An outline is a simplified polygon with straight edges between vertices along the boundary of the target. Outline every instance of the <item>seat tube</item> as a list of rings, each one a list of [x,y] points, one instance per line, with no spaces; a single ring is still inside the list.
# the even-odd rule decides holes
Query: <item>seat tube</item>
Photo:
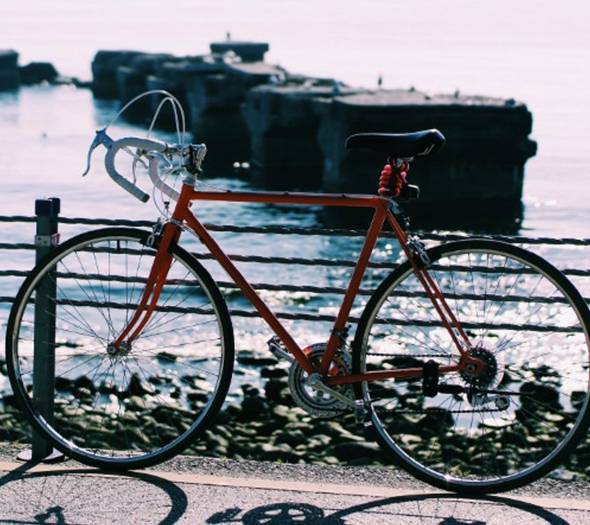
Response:
[[[323,375],[327,374],[334,355],[342,343],[347,321],[355,298],[371,255],[384,223],[386,215],[387,202],[376,207],[365,241],[347,289],[341,306],[327,344],[326,351],[323,356],[319,372]]]

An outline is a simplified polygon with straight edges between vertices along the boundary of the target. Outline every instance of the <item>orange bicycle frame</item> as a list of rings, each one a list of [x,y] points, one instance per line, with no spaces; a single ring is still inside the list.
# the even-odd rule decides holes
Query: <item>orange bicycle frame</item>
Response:
[[[434,280],[417,260],[410,248],[408,236],[391,210],[391,199],[382,196],[291,192],[271,192],[197,191],[190,185],[184,183],[170,221],[165,224],[156,255],[144,292],[134,316],[115,342],[116,347],[130,343],[139,335],[154,311],[172,261],[170,246],[179,240],[184,224],[193,231],[227,273],[305,371],[310,374],[317,372],[326,377],[326,385],[336,385],[390,378],[413,378],[422,376],[422,368],[409,368],[333,376],[329,376],[330,366],[334,356],[341,344],[351,309],[372,252],[385,222],[391,226],[404,252],[460,354],[456,365],[442,366],[438,370],[442,374],[461,371],[468,362],[476,365],[480,362],[465,355],[470,342]],[[374,213],[364,243],[328,340],[325,352],[318,369],[312,364],[302,349],[202,224],[190,210],[193,201],[214,201],[374,208]]]

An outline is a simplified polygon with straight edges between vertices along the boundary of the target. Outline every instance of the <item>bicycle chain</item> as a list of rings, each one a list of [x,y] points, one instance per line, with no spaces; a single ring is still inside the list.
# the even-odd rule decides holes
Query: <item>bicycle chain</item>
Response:
[[[421,414],[437,412],[444,413],[460,414],[471,413],[484,413],[505,412],[505,410],[499,409],[475,410],[455,410],[451,411],[443,409],[432,408],[427,410],[417,411],[395,411],[396,414]],[[428,358],[444,358],[451,359],[451,356],[446,356],[439,354],[417,354],[413,355],[403,354],[375,353],[370,353],[371,356],[396,357]]]
[[[431,358],[435,357],[448,359],[452,359],[452,356],[443,354],[401,354],[379,353],[375,353],[371,352],[366,355],[372,356],[393,357],[419,358]]]
[[[393,410],[397,414],[425,414],[434,413],[438,412],[447,414],[450,413],[455,414],[459,414],[470,413],[468,414],[476,413],[480,413],[505,412],[505,410],[498,409],[480,410],[455,410],[451,411],[442,409],[433,408],[428,410],[418,411],[401,411]]]

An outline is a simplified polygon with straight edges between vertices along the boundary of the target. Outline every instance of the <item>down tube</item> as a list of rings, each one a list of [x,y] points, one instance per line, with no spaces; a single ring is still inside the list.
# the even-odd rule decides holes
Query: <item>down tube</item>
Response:
[[[199,237],[216,259],[239,287],[246,297],[281,340],[307,373],[312,374],[315,370],[311,363],[291,336],[274,314],[262,300],[225,253],[200,222],[191,214],[188,213],[183,216],[189,226]]]

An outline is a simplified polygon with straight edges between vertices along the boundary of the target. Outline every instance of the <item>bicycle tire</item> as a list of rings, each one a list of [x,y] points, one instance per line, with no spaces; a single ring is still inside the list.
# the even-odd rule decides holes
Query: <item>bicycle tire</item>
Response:
[[[397,464],[418,478],[440,488],[468,494],[481,494],[509,490],[532,482],[555,468],[585,435],[590,423],[589,352],[590,315],[586,303],[571,282],[558,270],[542,258],[523,249],[498,241],[474,239],[446,244],[427,250],[432,265],[428,271],[437,283],[451,308],[474,343],[477,355],[486,362],[486,372],[477,378],[457,373],[439,376],[442,383],[506,392],[475,395],[438,393],[433,397],[426,397],[420,379],[355,383],[355,396],[367,405],[376,439]],[[418,367],[431,360],[441,365],[456,364],[458,353],[407,260],[384,280],[367,303],[360,320],[353,345],[353,373],[362,373],[370,369]]]
[[[34,429],[61,452],[88,465],[110,470],[128,470],[155,465],[181,452],[207,428],[221,407],[229,387],[233,370],[234,342],[232,323],[223,297],[207,270],[189,253],[177,245],[171,247],[173,261],[154,314],[126,355],[110,355],[107,348],[129,321],[142,294],[155,252],[147,243],[149,232],[128,228],[105,228],[76,236],[61,245],[33,269],[20,288],[10,313],[6,336],[6,351],[8,375],[16,397]],[[37,297],[55,327],[55,380],[52,385],[54,417],[45,417],[32,385],[35,337],[42,341],[51,332],[40,321],[35,329],[35,303]],[[55,288],[53,298],[43,303],[48,282]]]

